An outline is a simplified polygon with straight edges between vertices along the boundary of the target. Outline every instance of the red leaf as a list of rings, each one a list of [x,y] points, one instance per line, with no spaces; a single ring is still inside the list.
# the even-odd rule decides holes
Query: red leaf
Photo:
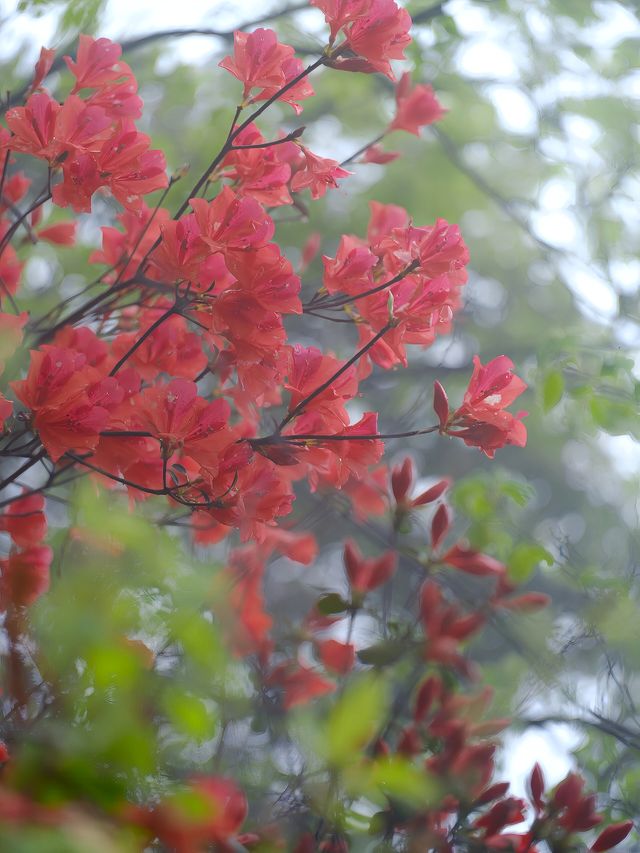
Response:
[[[542,798],[545,788],[545,784],[543,772],[539,764],[537,762],[533,767],[529,781],[530,798],[538,813],[543,809],[544,804]]]

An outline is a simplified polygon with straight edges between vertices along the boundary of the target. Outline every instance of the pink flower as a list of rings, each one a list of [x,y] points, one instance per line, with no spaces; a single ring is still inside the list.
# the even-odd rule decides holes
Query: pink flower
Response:
[[[385,151],[380,144],[373,144],[366,149],[359,161],[363,163],[383,165],[396,160],[401,156],[400,152],[394,151]]]
[[[317,156],[304,146],[300,146],[305,156],[305,165],[301,170],[295,173],[291,182],[291,190],[296,192],[309,187],[313,199],[323,197],[329,187],[337,188],[337,179],[345,177],[353,173],[342,168],[337,161]]]
[[[278,90],[286,83],[284,65],[293,57],[294,51],[292,47],[279,43],[275,32],[271,29],[259,28],[251,33],[237,31],[234,35],[234,54],[223,59],[218,65],[227,70],[244,84],[243,96],[245,99],[253,88],[272,89]]]
[[[526,388],[526,383],[513,373],[513,364],[507,356],[499,356],[483,367],[478,356],[474,356],[474,371],[464,396],[463,404],[450,416],[447,424],[441,427],[441,431],[460,438],[469,446],[477,446],[490,458],[494,457],[495,450],[508,445],[525,446],[527,438],[526,428],[521,420],[527,412],[520,412],[515,415],[505,410]]]
[[[76,236],[77,222],[61,222],[41,229],[36,233],[39,239],[56,245],[73,246],[75,242]]]
[[[388,130],[404,130],[418,136],[420,128],[440,120],[445,113],[430,85],[419,84],[412,88],[410,75],[408,72],[403,74],[396,88],[396,114]]]
[[[311,0],[311,5],[319,9],[324,13],[326,22],[330,25],[330,42],[333,43],[337,35],[342,28],[351,23],[359,17],[365,15],[367,10],[368,0]]]
[[[392,59],[400,60],[405,58],[404,50],[411,41],[409,31],[412,22],[409,13],[397,5],[394,0],[371,0],[365,5],[366,13],[356,18],[346,31],[348,47],[359,57],[363,58],[369,62],[373,70],[381,72],[393,80],[394,76],[390,63]]]

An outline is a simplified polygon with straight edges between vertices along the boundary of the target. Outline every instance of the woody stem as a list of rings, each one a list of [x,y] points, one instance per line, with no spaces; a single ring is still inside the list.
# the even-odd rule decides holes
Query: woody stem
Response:
[[[34,466],[44,458],[47,452],[43,449],[34,457],[30,458],[3,481],[0,484],[0,491],[12,483],[28,470]]]
[[[126,362],[155,330],[167,319],[177,311],[175,304],[163,314],[153,323],[148,328],[134,343],[126,353],[121,358],[111,370],[109,376],[114,376]]]
[[[351,435],[331,434],[299,434],[282,436],[277,433],[267,436],[251,439],[245,439],[253,446],[257,446],[274,443],[282,443],[293,444],[314,441],[318,442],[339,441],[389,440],[399,438],[407,438],[430,434],[439,431],[439,424],[427,428],[395,433]]]
[[[293,419],[302,412],[310,402],[326,390],[343,374],[354,364],[369,350],[395,325],[395,321],[390,321],[366,344],[359,350],[328,379],[299,402],[287,415],[281,422],[277,429],[276,433],[280,433],[283,428]]]
[[[420,264],[419,259],[415,259],[406,267],[393,278],[359,294],[331,299],[319,300],[303,305],[303,310],[306,314],[309,309],[330,309],[342,307],[382,291],[390,287],[399,282],[418,268]]]
[[[185,212],[189,205],[189,199],[195,197],[199,191],[232,147],[233,142],[242,132],[247,127],[283,95],[315,70],[326,62],[327,57],[323,55],[304,69],[269,98],[242,123],[235,128],[235,123],[240,113],[240,106],[236,110],[236,114],[232,123],[231,130],[224,145],[194,186],[188,197],[179,208],[174,218],[178,218]]]

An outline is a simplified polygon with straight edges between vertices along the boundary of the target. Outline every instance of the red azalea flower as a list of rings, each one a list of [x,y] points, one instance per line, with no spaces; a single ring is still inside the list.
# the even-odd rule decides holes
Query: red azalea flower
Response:
[[[22,403],[32,412],[33,425],[52,460],[57,461],[65,452],[94,450],[99,440],[99,433],[106,428],[109,418],[107,408],[100,404],[105,392],[113,392],[114,380],[105,380],[97,370],[87,365],[87,359],[83,354],[58,347],[44,346],[38,351],[32,351],[30,368],[26,379],[11,383],[12,388]]]
[[[143,429],[147,429],[160,440],[167,456],[179,449],[202,464],[216,469],[222,446],[230,442],[226,428],[230,413],[229,403],[221,399],[210,403],[198,396],[196,383],[178,378],[166,384],[146,388],[135,400],[135,418]]]
[[[280,687],[284,690],[283,703],[284,709],[288,710],[299,705],[305,704],[317,697],[335,691],[336,687],[335,683],[328,680],[314,671],[293,661],[288,661],[279,665],[272,671],[267,679],[267,685]]]
[[[120,59],[122,51],[121,47],[107,38],[94,39],[90,36],[80,34],[76,61],[67,56],[63,57],[68,68],[76,80],[73,93],[85,88],[99,88],[112,83],[120,79],[128,68]]]
[[[355,647],[349,643],[342,643],[332,639],[319,640],[315,643],[319,658],[325,667],[327,669],[337,674],[342,675],[346,674],[353,668],[355,661]]]
[[[450,415],[445,431],[450,435],[462,438],[467,445],[477,446],[490,458],[494,457],[495,450],[509,444],[525,446],[527,437],[526,428],[520,419],[526,415],[524,411],[514,415],[504,410],[527,388],[526,383],[514,374],[512,361],[505,356],[499,356],[483,367],[477,355],[474,359],[474,371],[464,396],[463,405]]]
[[[335,258],[323,256],[324,273],[323,278],[323,285],[330,294],[341,292],[355,295],[369,290],[373,285],[373,270],[378,262],[378,258],[362,241],[357,238],[346,235],[341,238]]]
[[[321,10],[324,13],[326,22],[330,25],[330,41],[332,44],[341,29],[361,16],[365,15],[370,0],[310,0],[310,4]]]
[[[313,200],[324,196],[328,188],[338,188],[337,179],[353,174],[342,168],[338,162],[329,158],[323,158],[314,154],[304,146],[300,146],[305,158],[305,164],[303,168],[295,173],[291,182],[292,191],[297,192],[309,187]]]
[[[410,73],[403,74],[396,88],[396,115],[389,126],[389,130],[404,130],[418,136],[420,128],[440,120],[445,113],[430,85],[419,84],[412,88]]]
[[[385,584],[395,574],[397,563],[397,556],[395,552],[389,551],[376,558],[364,558],[356,545],[352,540],[348,540],[345,545],[344,552],[344,559],[346,571],[351,588],[356,593],[363,594]]]
[[[226,69],[244,84],[243,96],[245,100],[253,88],[272,88],[276,90],[282,87],[286,81],[283,65],[293,57],[294,49],[279,42],[276,34],[272,29],[259,28],[251,33],[236,31],[234,35],[234,54],[223,59],[218,65]]]
[[[345,29],[346,44],[357,56],[363,58],[371,66],[362,70],[380,71],[393,81],[394,75],[389,61],[405,59],[404,50],[412,40],[409,34],[412,21],[408,12],[396,4],[395,0],[369,0],[365,5],[366,13],[357,16]],[[339,59],[336,67],[340,67]]]
[[[274,235],[274,223],[257,201],[248,197],[241,197],[225,186],[212,202],[202,199],[194,198],[189,201],[195,215],[195,219],[202,239],[212,252],[226,252],[234,250],[256,249],[268,243]]]

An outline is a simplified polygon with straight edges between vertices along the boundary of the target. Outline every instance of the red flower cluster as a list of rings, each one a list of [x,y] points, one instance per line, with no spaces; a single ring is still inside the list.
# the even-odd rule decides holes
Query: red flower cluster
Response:
[[[137,94],[137,84],[129,66],[120,60],[121,48],[105,38],[96,40],[88,36],[81,36],[77,59],[64,58],[75,79],[74,89],[62,105],[43,90],[30,95],[24,107],[17,107],[6,111],[6,121],[12,136],[5,136],[0,142],[3,148],[25,153],[46,161],[54,172],[61,174],[62,180],[53,186],[52,196],[55,203],[63,207],[70,206],[77,212],[90,212],[92,193],[101,188],[108,189],[117,200],[127,208],[140,209],[142,196],[167,186],[164,155],[159,151],[150,150],[150,138],[136,130],[134,120],[140,116],[142,103]],[[90,90],[90,94],[83,99],[76,93]]]
[[[330,26],[330,45],[334,43],[340,33],[345,37],[335,48],[333,55],[340,58],[332,60],[332,67],[348,71],[381,72],[390,78],[395,79],[390,61],[404,59],[404,50],[411,41],[409,34],[411,19],[408,13],[393,0],[310,0],[311,4],[324,12],[325,19]],[[348,58],[343,58],[346,53]]]

